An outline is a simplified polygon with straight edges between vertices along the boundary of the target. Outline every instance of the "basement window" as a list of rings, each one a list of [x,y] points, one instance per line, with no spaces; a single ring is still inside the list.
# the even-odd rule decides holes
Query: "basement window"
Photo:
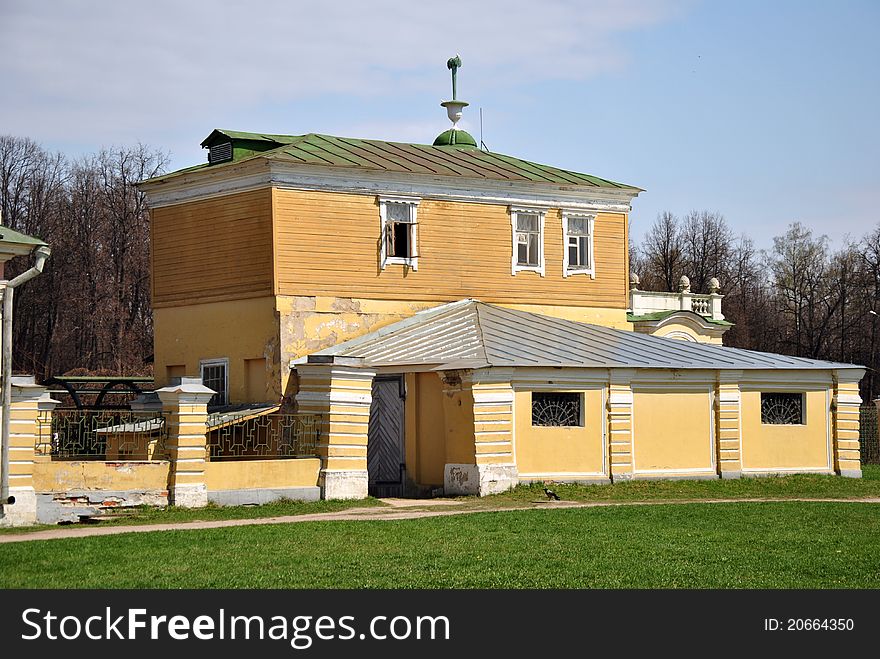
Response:
[[[220,143],[209,148],[209,164],[215,164],[221,162],[233,160],[233,147],[231,142]]]
[[[761,423],[771,425],[805,425],[804,404],[804,393],[789,393],[763,392],[761,396]]]
[[[584,427],[583,413],[583,394],[570,392],[532,392],[532,426],[571,427]]]
[[[381,230],[380,247],[380,258],[381,268],[385,269],[387,265],[401,264],[410,267],[414,270],[418,270],[417,229],[417,212],[420,199],[415,198],[393,197],[379,197]]]
[[[545,219],[545,214],[543,210],[520,208],[511,208],[512,242],[512,261],[511,274],[515,275],[518,271],[534,271],[544,277],[544,248],[543,239]]]
[[[563,211],[563,237],[564,241],[563,268],[563,276],[567,277],[574,274],[585,274],[595,278],[593,238],[595,215],[591,214],[585,214]]]
[[[203,385],[215,391],[215,395],[211,398],[208,404],[209,407],[215,407],[227,405],[228,401],[228,358],[219,359],[205,360],[200,362],[200,374],[202,379]]]

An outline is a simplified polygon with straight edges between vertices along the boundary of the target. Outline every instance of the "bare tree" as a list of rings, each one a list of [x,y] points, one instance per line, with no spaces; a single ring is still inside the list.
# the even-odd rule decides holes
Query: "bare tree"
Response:
[[[692,291],[701,292],[708,292],[709,279],[717,277],[723,281],[728,279],[728,269],[730,265],[734,240],[732,232],[723,216],[717,212],[701,211],[692,211],[685,217],[680,230],[680,241],[682,245],[682,253],[683,269],[690,279]]]
[[[648,289],[657,288],[664,290],[676,290],[680,277],[684,274],[682,269],[684,264],[681,238],[678,219],[671,212],[663,212],[657,218],[649,230],[640,251],[640,264],[645,268],[645,272],[638,272],[639,276],[643,278],[643,286]]]
[[[16,297],[15,368],[43,377],[76,369],[87,372],[139,373],[149,369],[144,359],[152,353],[152,317],[150,305],[149,218],[144,197],[134,184],[161,172],[167,163],[167,155],[142,145],[111,149],[71,162],[57,154],[48,153],[32,140],[0,135],[0,192],[4,221],[13,228],[41,237],[54,248],[43,275],[29,284],[28,295]],[[14,259],[8,266],[8,277],[29,266],[25,259]]]

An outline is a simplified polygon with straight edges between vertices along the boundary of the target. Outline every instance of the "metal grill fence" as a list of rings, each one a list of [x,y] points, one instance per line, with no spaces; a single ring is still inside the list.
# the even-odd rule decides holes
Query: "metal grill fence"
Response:
[[[861,458],[861,464],[880,464],[880,436],[878,436],[878,411],[876,405],[864,405],[860,409],[860,427],[859,431]]]
[[[54,459],[108,461],[150,461],[167,459],[166,447],[167,427],[165,415],[154,412],[135,412],[124,410],[98,410],[58,409],[52,412],[39,412],[35,450],[37,455],[50,456]]]
[[[319,415],[274,413],[248,418],[234,418],[220,427],[210,430],[207,435],[210,460],[286,459],[315,456],[324,417]]]

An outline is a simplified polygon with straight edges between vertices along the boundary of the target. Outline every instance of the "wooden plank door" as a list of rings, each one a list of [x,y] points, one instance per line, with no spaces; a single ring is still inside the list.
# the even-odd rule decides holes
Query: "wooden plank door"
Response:
[[[404,419],[404,388],[402,376],[377,377],[373,382],[368,434],[367,460],[369,491],[370,495],[379,497],[402,496],[405,478]]]

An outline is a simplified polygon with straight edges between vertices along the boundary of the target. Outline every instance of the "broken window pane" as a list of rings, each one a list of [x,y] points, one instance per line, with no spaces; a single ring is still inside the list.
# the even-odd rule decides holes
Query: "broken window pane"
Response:
[[[390,256],[394,257],[407,258],[411,258],[410,231],[410,225],[405,223],[395,222],[392,226],[392,231],[393,241]]]

